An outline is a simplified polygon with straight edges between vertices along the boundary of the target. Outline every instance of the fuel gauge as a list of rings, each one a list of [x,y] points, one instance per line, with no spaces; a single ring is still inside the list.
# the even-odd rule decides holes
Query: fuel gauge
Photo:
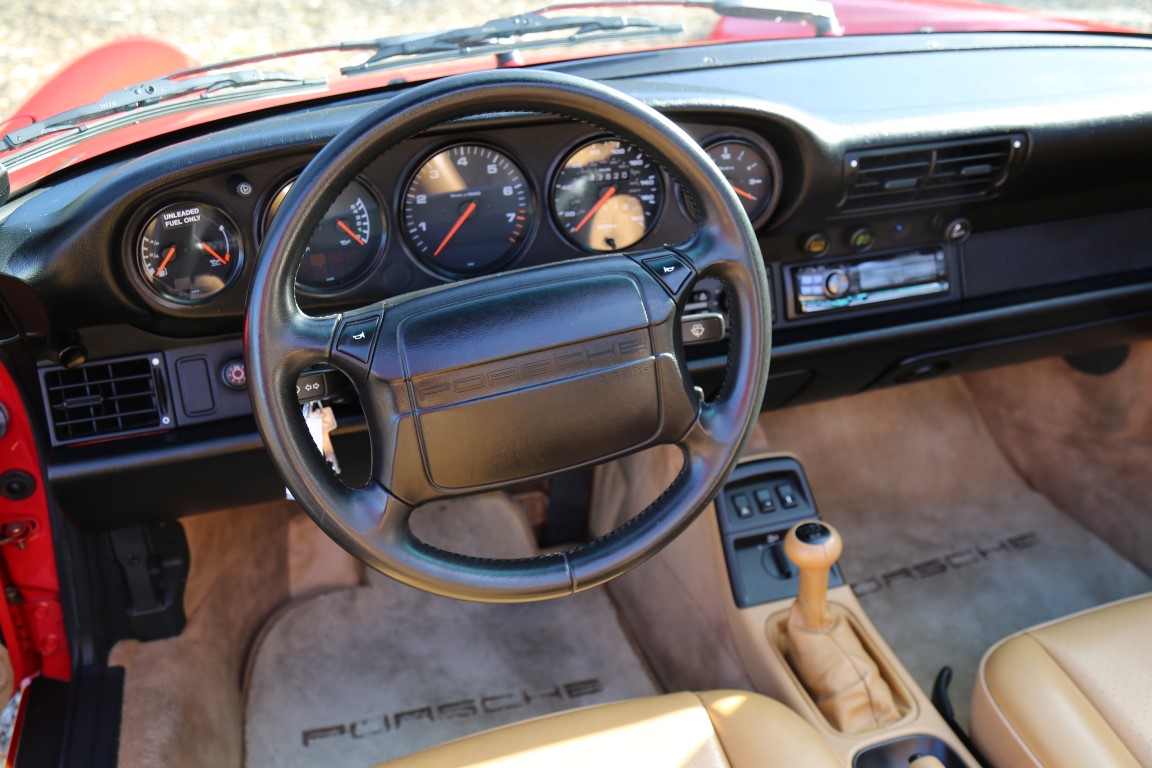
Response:
[[[186,201],[170,205],[157,211],[148,221],[141,234],[138,246],[139,265],[144,282],[160,296],[182,303],[199,303],[209,300],[227,289],[239,275],[244,256],[243,244],[235,224],[220,208],[206,204]]]

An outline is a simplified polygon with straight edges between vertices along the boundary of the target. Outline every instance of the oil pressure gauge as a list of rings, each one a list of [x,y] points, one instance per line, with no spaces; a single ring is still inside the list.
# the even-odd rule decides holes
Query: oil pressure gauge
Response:
[[[779,162],[771,148],[765,145],[761,146],[749,139],[741,138],[728,138],[706,144],[707,153],[732,187],[750,220],[755,224],[761,223],[775,206],[779,193],[780,184],[779,173]]]
[[[351,181],[330,206],[307,243],[301,265],[297,274],[297,284],[315,292],[333,291],[347,287],[364,277],[374,265],[386,242],[387,236],[387,224],[376,195],[363,180]],[[282,185],[273,196],[265,213],[263,227],[266,232],[292,186],[294,179]]]
[[[243,244],[235,224],[221,209],[203,203],[187,201],[173,204],[159,210],[148,220],[140,236],[137,249],[139,270],[147,286],[161,296],[182,303],[200,303],[213,298],[228,288],[239,275],[244,256]]]

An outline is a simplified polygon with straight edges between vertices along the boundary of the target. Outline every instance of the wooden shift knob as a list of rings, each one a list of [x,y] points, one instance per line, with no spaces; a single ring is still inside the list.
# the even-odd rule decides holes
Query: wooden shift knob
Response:
[[[842,551],[842,540],[837,531],[831,526],[819,521],[809,521],[796,524],[787,534],[784,541],[785,554],[799,571],[799,586],[797,604],[803,623],[808,630],[820,630],[830,627],[834,620],[827,610],[827,592],[830,571],[839,558]]]

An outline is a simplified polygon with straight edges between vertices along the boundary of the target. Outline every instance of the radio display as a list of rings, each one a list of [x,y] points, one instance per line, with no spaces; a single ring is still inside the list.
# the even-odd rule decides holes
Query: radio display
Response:
[[[887,257],[876,257],[859,261],[794,267],[792,273],[795,308],[801,315],[859,306],[865,306],[904,299],[947,293],[950,287],[947,262],[944,252],[938,250],[898,254]]]

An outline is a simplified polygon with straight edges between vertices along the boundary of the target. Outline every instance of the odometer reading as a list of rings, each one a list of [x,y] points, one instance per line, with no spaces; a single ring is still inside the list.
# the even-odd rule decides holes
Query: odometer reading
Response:
[[[664,186],[660,170],[655,163],[634,146],[616,138],[591,142],[577,148],[566,158],[556,176],[551,197],[553,214],[561,230],[576,244],[590,251],[607,252],[629,248],[645,237],[656,223],[664,198]]]
[[[524,174],[510,158],[498,150],[480,144],[458,144],[438,152],[421,164],[405,189],[401,213],[407,240],[414,254],[429,267],[444,274],[466,276],[493,271],[507,263],[518,254],[532,227],[535,211],[532,195]]]
[[[179,302],[196,303],[208,300],[225,290],[239,274],[243,258],[243,245],[235,225],[223,211],[213,206],[195,202],[182,202],[162,208],[148,220],[140,236],[138,247],[139,266],[145,283],[160,295]]]

